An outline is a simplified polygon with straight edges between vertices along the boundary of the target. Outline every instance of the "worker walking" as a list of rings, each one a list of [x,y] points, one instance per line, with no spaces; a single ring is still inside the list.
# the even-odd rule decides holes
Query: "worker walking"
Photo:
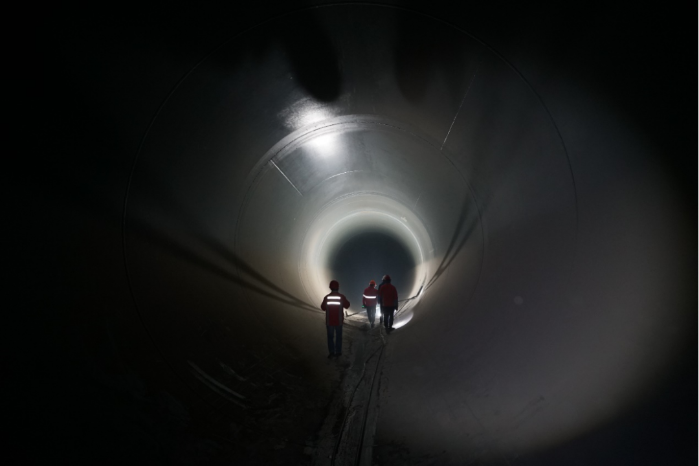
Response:
[[[375,288],[376,284],[374,280],[370,280],[369,285],[364,291],[363,294],[362,305],[366,308],[368,319],[370,323],[370,327],[374,328],[375,317],[377,300],[377,296],[378,292]]]
[[[383,282],[378,291],[379,301],[381,304],[381,311],[385,328],[388,333],[393,330],[394,311],[396,311],[398,303],[398,296],[396,288],[391,283],[391,278],[388,274],[383,276]]]
[[[344,320],[344,309],[350,308],[350,303],[343,294],[339,294],[339,284],[336,280],[332,280],[329,285],[332,292],[325,296],[320,307],[326,312],[326,323],[328,343],[328,358],[336,357],[341,355],[342,345],[342,328]]]
[[[382,300],[380,292],[380,291],[383,285],[387,283],[386,279],[387,275],[382,276],[382,282],[378,287],[378,293],[377,300],[379,307],[380,321],[380,325],[382,325],[384,320],[384,315],[382,311],[381,312]]]

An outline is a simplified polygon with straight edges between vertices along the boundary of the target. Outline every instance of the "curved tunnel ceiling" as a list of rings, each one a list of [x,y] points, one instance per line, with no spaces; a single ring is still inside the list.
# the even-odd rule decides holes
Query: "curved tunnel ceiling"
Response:
[[[668,180],[634,125],[602,101],[581,112],[579,129],[563,128],[523,73],[481,40],[451,25],[413,11],[374,5],[336,5],[298,11],[272,19],[222,43],[186,73],[159,109],[144,138],[129,177],[124,215],[124,252],[130,288],[139,319],[167,370],[220,412],[238,419],[257,389],[243,360],[256,353],[328,392],[324,316],[318,307],[338,269],[367,270],[363,276],[345,275],[340,287],[352,303],[348,313],[361,313],[361,286],[387,272],[395,275],[405,318],[384,347],[376,438],[410,450],[410,461],[427,457],[446,464],[513,461],[553,449],[598,430],[638,406],[683,345],[683,338],[672,338],[688,320],[680,305],[665,305],[682,292],[677,275],[681,246],[671,241],[681,222]],[[612,115],[620,136],[598,154],[578,146],[596,136],[586,134],[585,119],[593,120],[600,108]],[[614,164],[607,154],[619,160],[642,159],[640,167],[612,180],[603,174]],[[215,350],[203,335],[213,327],[223,328],[237,349]],[[214,374],[222,367],[239,378],[233,386]],[[363,255],[381,240],[394,253]],[[355,252],[337,257],[349,243]]]

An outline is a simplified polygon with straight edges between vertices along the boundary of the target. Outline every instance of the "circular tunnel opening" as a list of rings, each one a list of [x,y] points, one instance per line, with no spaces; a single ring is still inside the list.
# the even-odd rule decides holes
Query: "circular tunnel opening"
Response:
[[[379,284],[384,273],[392,276],[394,285],[398,287],[400,300],[414,296],[425,284],[433,266],[432,243],[430,235],[419,217],[403,204],[386,196],[359,192],[330,201],[307,226],[298,256],[298,268],[299,278],[311,302],[321,299],[327,293],[329,280],[340,280],[341,290],[351,301],[350,313],[357,313],[361,308],[361,294],[372,278]]]
[[[378,286],[381,282],[381,277],[385,274],[389,274],[392,279],[392,284],[397,287],[401,299],[407,297],[400,294],[401,290],[408,290],[413,288],[416,277],[415,270],[417,265],[409,249],[397,238],[382,231],[367,231],[355,235],[349,238],[337,248],[336,252],[331,255],[329,262],[329,269],[332,275],[340,282],[341,290],[351,301],[361,302],[361,293],[368,285],[370,280],[375,280]]]

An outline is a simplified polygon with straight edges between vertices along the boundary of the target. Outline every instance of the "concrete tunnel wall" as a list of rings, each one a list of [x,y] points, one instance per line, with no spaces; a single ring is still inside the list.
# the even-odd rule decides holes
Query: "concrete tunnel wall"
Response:
[[[123,193],[123,251],[126,274],[117,282],[131,293],[134,320],[125,324],[118,309],[105,309],[105,318],[81,315],[83,335],[105,329],[124,367],[106,372],[132,376],[130,383],[160,387],[202,425],[243,424],[259,389],[253,382],[256,367],[295,374],[327,397],[336,386],[328,376],[323,315],[317,308],[331,276],[327,270],[338,245],[365,231],[386,231],[409,251],[417,267],[412,281],[399,284],[402,299],[424,292],[403,308],[412,319],[388,338],[377,438],[410,449],[409,461],[430,454],[443,463],[522,461],[576,448],[575,441],[593,435],[591,458],[636,457],[623,442],[615,449],[593,438],[607,427],[629,432],[613,423],[645,408],[678,360],[685,360],[686,326],[696,318],[686,308],[684,205],[660,143],[626,112],[572,73],[547,83],[548,64],[533,51],[502,42],[510,57],[475,35],[414,11],[371,5],[338,5],[292,12],[209,47],[185,51],[193,57],[172,82],[154,85],[166,93],[150,124],[134,123],[134,134],[144,135],[136,151],[125,151],[119,194]],[[362,288],[341,286],[357,312]],[[127,105],[110,112],[116,119],[134,112]],[[90,357],[94,366],[108,366],[105,355]],[[92,342],[82,350],[97,356],[100,344]],[[656,434],[650,425],[644,426],[639,437]],[[687,451],[677,447],[670,457],[683,458]],[[211,439],[224,435],[209,426]]]

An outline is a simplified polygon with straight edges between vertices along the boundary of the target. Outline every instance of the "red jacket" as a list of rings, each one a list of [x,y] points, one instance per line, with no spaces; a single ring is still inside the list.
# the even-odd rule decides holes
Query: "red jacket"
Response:
[[[334,291],[325,296],[321,305],[322,310],[326,311],[326,325],[333,326],[343,325],[344,315],[343,308],[345,309],[349,308],[350,303],[343,294]]]
[[[369,286],[364,290],[362,304],[369,307],[376,306],[377,302],[377,298],[378,292],[373,286]]]
[[[381,307],[388,307],[397,308],[398,302],[398,297],[396,288],[390,283],[385,283],[379,288],[378,292],[381,297]]]

